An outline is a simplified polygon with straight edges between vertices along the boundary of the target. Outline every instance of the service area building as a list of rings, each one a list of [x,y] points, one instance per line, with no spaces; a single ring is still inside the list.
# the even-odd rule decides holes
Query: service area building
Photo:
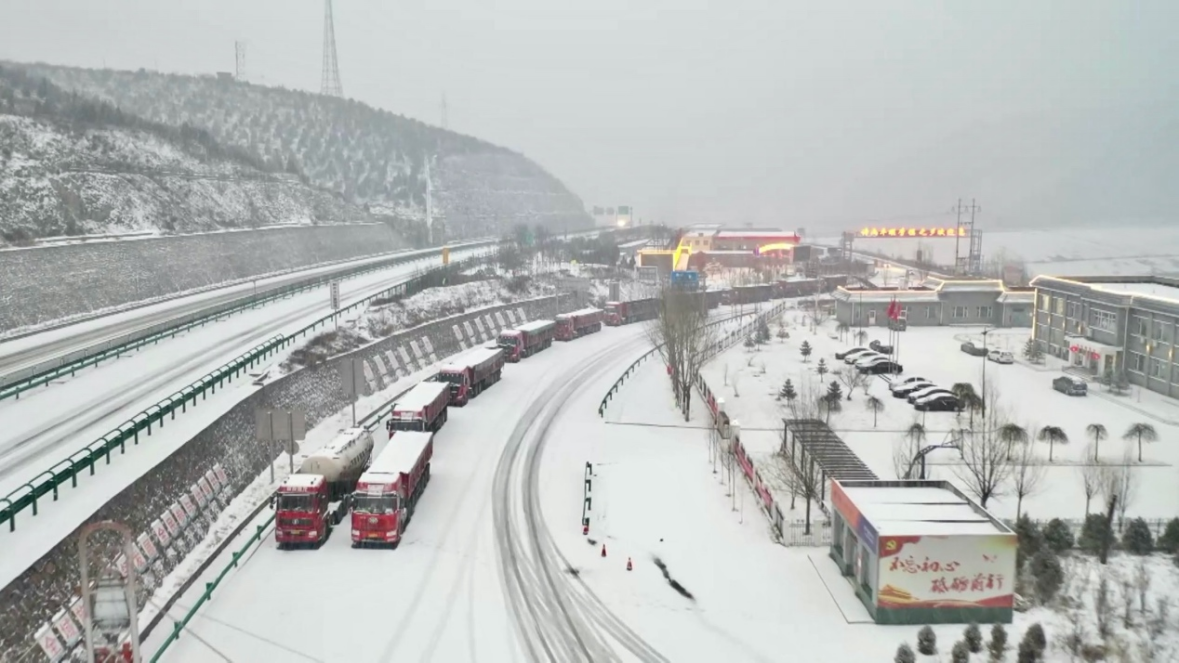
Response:
[[[1017,541],[1015,533],[945,481],[836,481],[832,483],[833,537],[829,555],[847,578],[877,624],[1012,623]]]
[[[999,280],[946,280],[930,277],[923,286],[912,288],[874,288],[840,287],[833,295],[836,302],[836,320],[853,327],[874,326],[887,326],[889,318],[886,313],[890,303],[895,300],[901,306],[901,316],[911,326],[970,325],[987,325],[999,327],[1031,327],[1034,293],[1031,288],[1009,288]]]

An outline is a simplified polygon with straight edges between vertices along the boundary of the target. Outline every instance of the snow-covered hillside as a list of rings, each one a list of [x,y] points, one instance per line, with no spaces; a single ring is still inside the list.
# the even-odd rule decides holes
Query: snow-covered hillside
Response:
[[[461,236],[503,231],[517,223],[542,224],[555,231],[593,226],[581,201],[552,176],[523,156],[480,140],[433,127],[354,101],[209,77],[166,75],[147,71],[123,72],[21,64],[32,74],[45,76],[60,86],[114,102],[121,108],[151,120],[177,125],[186,123],[207,130],[221,143],[254,151],[275,169],[303,174],[314,184],[340,193],[348,200],[369,205],[374,212],[419,219],[424,215],[427,158],[432,161],[431,172],[437,198],[437,209],[452,234]]]
[[[162,126],[127,115],[110,106],[73,97],[51,85],[26,79],[20,72],[0,68],[0,244],[26,243],[37,238],[136,231],[187,232],[264,226],[283,223],[340,222],[365,217],[362,209],[346,204],[340,197],[304,184],[295,176],[263,170],[264,164],[246,153],[223,148],[203,132]]]

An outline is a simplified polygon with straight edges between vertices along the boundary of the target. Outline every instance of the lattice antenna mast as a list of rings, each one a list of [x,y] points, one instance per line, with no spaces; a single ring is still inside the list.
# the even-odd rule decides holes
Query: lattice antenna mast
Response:
[[[325,0],[325,8],[321,86],[321,94],[326,96],[343,97],[338,65],[332,7],[332,0]]]
[[[238,81],[244,81],[246,77],[246,43],[241,41],[235,41],[235,76]]]

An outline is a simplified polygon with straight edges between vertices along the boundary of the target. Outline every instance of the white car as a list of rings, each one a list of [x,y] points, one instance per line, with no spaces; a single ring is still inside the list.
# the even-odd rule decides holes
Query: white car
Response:
[[[931,381],[919,378],[915,380],[908,380],[899,383],[895,383],[890,386],[890,390],[894,396],[900,397],[905,396],[915,391],[937,385]]]
[[[931,386],[916,391],[909,395],[907,400],[911,403],[915,403],[919,400],[933,394],[952,394],[952,392],[941,387]]]
[[[846,364],[853,364],[860,359],[869,356],[878,356],[881,354],[872,350],[866,349],[860,349],[856,350],[853,350],[844,355],[843,360]]]
[[[854,366],[858,368],[874,364],[889,358],[881,354],[872,352],[874,353],[861,355],[854,361]]]
[[[1014,359],[1012,353],[1004,351],[993,350],[988,353],[987,360],[1002,364],[1014,364]]]

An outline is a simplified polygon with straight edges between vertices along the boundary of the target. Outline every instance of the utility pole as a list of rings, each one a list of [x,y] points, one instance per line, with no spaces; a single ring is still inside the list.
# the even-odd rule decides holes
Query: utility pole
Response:
[[[235,79],[243,82],[246,78],[246,43],[241,41],[235,41]]]
[[[955,252],[954,271],[956,276],[965,274],[973,258],[974,251],[970,252],[972,257],[965,260],[960,257],[960,245],[963,227],[967,227],[967,233],[972,239],[973,248],[975,213],[982,211],[973,198],[968,207],[963,205],[961,197],[953,210],[957,215],[955,239]],[[962,221],[962,215],[966,212],[970,212],[970,220],[965,225]]]
[[[339,73],[334,27],[332,0],[325,0],[324,5],[325,16],[324,23],[321,82],[321,94],[326,96],[343,97],[342,86]]]

